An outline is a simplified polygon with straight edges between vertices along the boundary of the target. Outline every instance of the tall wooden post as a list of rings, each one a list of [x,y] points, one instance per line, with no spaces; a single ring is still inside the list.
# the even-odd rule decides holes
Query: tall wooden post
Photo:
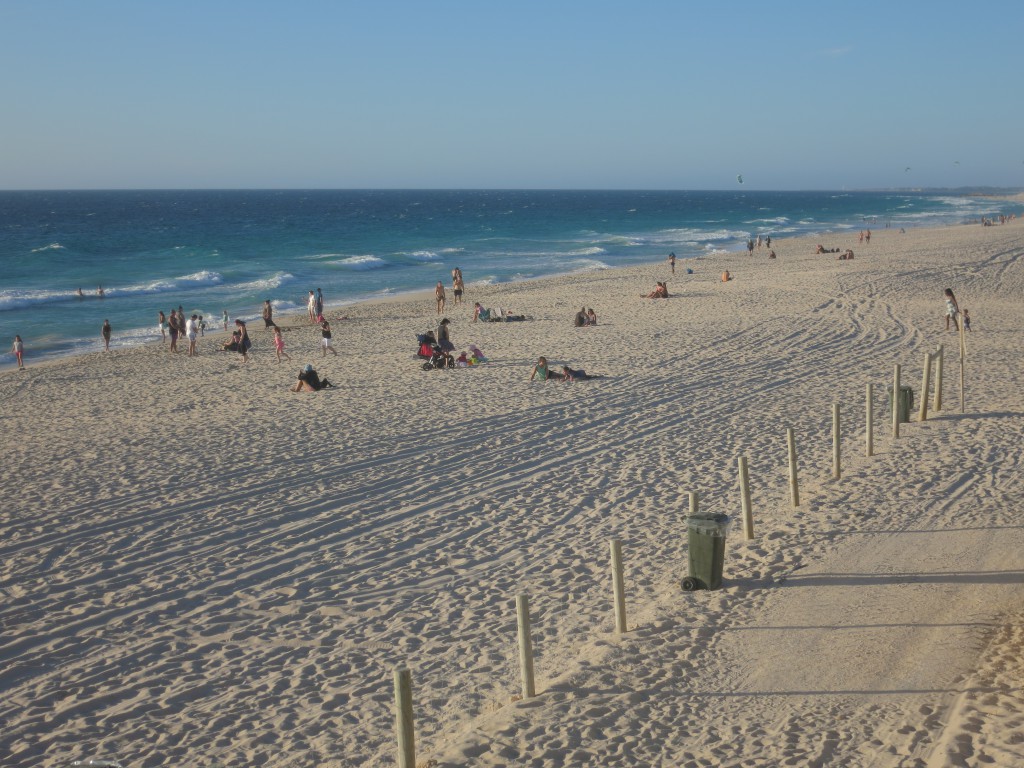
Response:
[[[837,402],[832,404],[833,428],[833,478],[837,480],[841,478],[841,472],[840,449],[841,441],[840,418],[840,406]]]
[[[516,597],[518,624],[518,633],[520,652],[522,691],[523,699],[535,696],[534,669],[528,595],[520,594]]]
[[[965,366],[966,348],[965,333],[962,320],[959,324],[960,350],[960,401],[961,413],[965,413]]]
[[[754,533],[749,485],[749,477],[746,457],[740,456],[738,459],[739,481],[741,496],[741,501],[743,524],[745,539],[751,541],[754,537]]]
[[[922,387],[919,410],[919,421],[923,422],[927,420],[928,403],[930,387],[931,359],[931,353],[925,352],[922,382]]]
[[[396,710],[396,732],[398,748],[398,762],[399,768],[416,768],[411,681],[411,671],[405,668],[394,670],[394,690]]]
[[[689,498],[689,516],[695,516],[698,514],[699,502],[699,493],[695,491],[688,492]]]
[[[798,508],[800,504],[799,495],[797,465],[797,458],[794,429],[788,427],[786,431],[789,472],[789,482],[792,507]]]
[[[627,630],[624,591],[624,580],[621,541],[616,539],[610,542],[614,613],[615,617],[615,629],[618,634],[624,634]]]
[[[873,420],[874,407],[873,400],[873,384],[869,382],[866,386],[866,445],[865,449],[867,458],[873,456],[873,428],[874,430]]]
[[[943,369],[944,349],[943,345],[939,345],[935,357],[936,362],[935,367],[935,384],[934,393],[933,410],[937,412],[941,411],[942,405]]]
[[[895,364],[894,371],[893,386],[891,403],[892,407],[892,438],[899,438],[899,427],[900,423],[899,418],[900,382],[900,377],[901,369],[900,364]]]

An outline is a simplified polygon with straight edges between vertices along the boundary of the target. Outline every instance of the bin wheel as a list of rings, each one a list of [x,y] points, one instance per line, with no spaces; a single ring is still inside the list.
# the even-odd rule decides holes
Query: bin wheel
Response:
[[[682,589],[685,591],[694,591],[700,589],[700,582],[694,577],[688,577],[683,579],[682,584]]]

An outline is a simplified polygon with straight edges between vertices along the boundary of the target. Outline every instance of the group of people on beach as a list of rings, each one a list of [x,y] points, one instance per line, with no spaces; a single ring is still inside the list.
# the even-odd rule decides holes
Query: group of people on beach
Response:
[[[463,296],[465,288],[463,275],[460,268],[457,266],[452,269],[451,275],[452,277],[453,305],[460,305],[463,301]],[[443,282],[439,280],[436,285],[435,290],[435,297],[437,314],[440,315],[444,314],[447,303],[446,294]]]
[[[158,312],[158,328],[161,334],[162,341],[166,341],[169,334],[170,340],[169,351],[173,353],[178,352],[178,342],[181,337],[185,338],[187,342],[187,356],[192,357],[197,354],[197,337],[205,335],[207,324],[202,315],[195,313],[186,318],[183,307],[179,306],[176,310],[172,308],[168,317],[162,310]],[[168,327],[165,333],[165,323]],[[108,330],[105,324],[104,331]]]

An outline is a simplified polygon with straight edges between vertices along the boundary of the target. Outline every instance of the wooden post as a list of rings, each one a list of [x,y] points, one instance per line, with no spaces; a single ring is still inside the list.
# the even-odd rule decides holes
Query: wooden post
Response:
[[[786,431],[787,439],[789,473],[789,482],[792,506],[796,508],[800,506],[799,496],[797,466],[797,457],[794,430],[788,427]]]
[[[695,516],[698,514],[699,500],[699,494],[695,491],[689,491],[689,516]]]
[[[936,363],[935,366],[935,386],[934,393],[933,410],[937,412],[941,411],[942,403],[943,367],[944,349],[943,344],[939,346],[935,354]]]
[[[398,768],[416,768],[411,683],[411,671],[405,668],[401,668],[394,671],[394,690],[396,709],[396,732],[398,747]]]
[[[615,629],[618,634],[627,633],[625,600],[624,595],[624,581],[621,542],[613,539],[610,544],[614,611],[615,615]]]
[[[899,438],[899,421],[900,373],[901,371],[900,364],[895,364],[894,372],[893,387],[891,402],[892,408],[892,438]]]
[[[873,456],[873,383],[867,383],[866,388],[866,456],[869,457]]]
[[[524,594],[519,594],[516,599],[517,604],[518,630],[520,653],[522,689],[523,699],[535,696],[535,692],[533,658],[528,596]]]
[[[746,456],[740,456],[738,459],[739,479],[744,535],[746,540],[752,540],[754,537],[754,533],[749,485],[749,479]]]
[[[925,352],[922,382],[922,387],[919,410],[919,421],[923,422],[927,420],[928,403],[930,387],[931,359],[931,353]]]
[[[966,349],[965,334],[962,319],[959,324],[960,348],[960,401],[961,413],[965,413],[965,365]]]
[[[833,477],[837,480],[841,478],[840,447],[840,405],[837,403],[832,403],[833,430]]]

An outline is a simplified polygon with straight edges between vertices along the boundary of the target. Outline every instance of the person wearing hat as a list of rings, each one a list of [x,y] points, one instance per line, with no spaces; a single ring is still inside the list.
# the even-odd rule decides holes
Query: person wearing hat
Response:
[[[296,382],[290,390],[294,392],[307,391],[315,392],[325,388],[334,387],[326,378],[320,378],[311,364],[307,364],[299,374]]]

